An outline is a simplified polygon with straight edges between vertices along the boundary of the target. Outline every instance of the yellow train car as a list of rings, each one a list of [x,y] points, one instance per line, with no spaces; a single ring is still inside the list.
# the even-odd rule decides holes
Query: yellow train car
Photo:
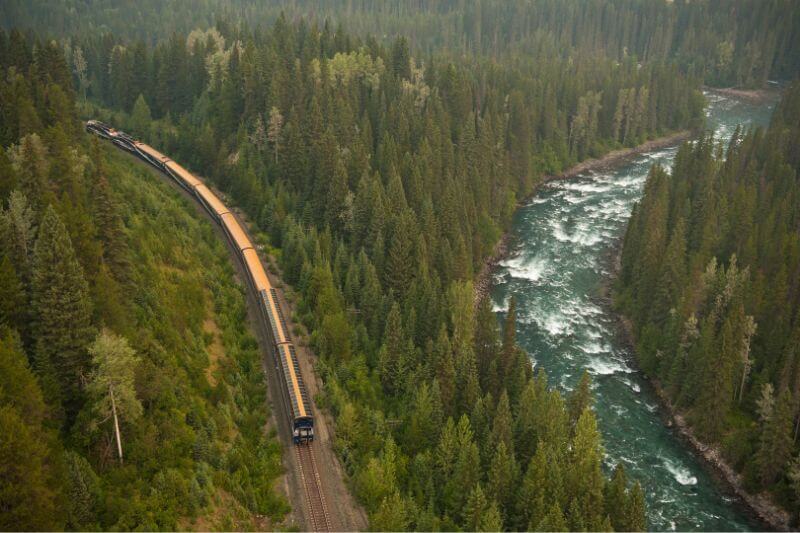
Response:
[[[304,385],[295,349],[290,339],[286,322],[277,299],[277,294],[271,284],[252,242],[233,213],[202,181],[180,165],[149,145],[137,141],[126,134],[98,121],[89,120],[86,124],[87,131],[110,140],[120,147],[137,155],[171,177],[194,196],[214,219],[221,225],[227,237],[236,250],[247,274],[249,284],[253,287],[256,293],[262,317],[268,324],[273,338],[273,354],[280,377],[282,393],[288,399],[286,413],[292,428],[292,437],[295,444],[309,443],[314,440],[314,424],[311,403]]]

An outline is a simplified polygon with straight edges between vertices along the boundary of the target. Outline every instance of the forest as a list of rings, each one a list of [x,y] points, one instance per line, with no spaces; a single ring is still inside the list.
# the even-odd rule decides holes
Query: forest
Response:
[[[797,452],[800,421],[800,186],[797,179],[800,163],[800,85],[794,83],[775,110],[769,128],[736,132],[727,147],[719,144],[709,135],[681,147],[671,173],[655,166],[649,174],[643,199],[634,211],[624,241],[616,304],[632,318],[641,368],[656,378],[676,409],[686,413],[705,441],[719,444],[727,459],[744,474],[747,485],[756,492],[767,488],[788,509],[800,509],[800,456]]]
[[[132,133],[208,179],[238,205],[266,236],[282,278],[300,295],[294,321],[308,330],[325,390],[315,401],[335,418],[335,448],[374,530],[646,530],[644,490],[628,480],[623,466],[607,469],[588,375],[567,395],[552,387],[517,344],[513,302],[502,329],[486,298],[476,303],[472,281],[522,203],[544,180],[577,162],[678,131],[702,129],[704,117],[703,85],[757,86],[798,72],[798,12],[789,1],[645,2],[630,0],[548,1],[416,2],[414,11],[397,1],[185,2],[67,1],[60,3],[11,1],[0,3],[0,205],[0,324],[8,378],[0,387],[2,422],[21,429],[0,436],[0,506],[5,509],[1,529],[262,529],[278,523],[290,507],[272,486],[281,472],[279,443],[265,425],[268,413],[258,347],[246,327],[243,295],[220,240],[189,206],[137,165],[84,137],[78,118],[96,118]],[[702,274],[714,253],[721,257],[709,278],[739,280],[751,260],[779,269],[796,302],[773,299],[767,272],[755,303],[764,314],[796,304],[797,260],[791,255],[782,271],[773,260],[787,248],[762,252],[763,238],[779,227],[796,243],[797,207],[786,207],[789,173],[779,164],[782,187],[766,187],[762,203],[775,202],[776,213],[743,251],[731,215],[730,234],[716,241],[708,217],[709,191],[682,224],[697,221],[704,251],[682,268]],[[740,389],[716,438],[741,425],[748,438],[731,437],[731,452],[744,461],[758,437],[745,422],[758,384],[773,382],[776,414],[789,401],[777,377],[783,360],[767,366],[766,359],[749,364],[744,403]],[[632,243],[652,195],[651,184],[626,238],[621,294],[626,312],[647,307],[657,283],[640,288],[641,256],[659,266],[672,230],[661,229],[664,246],[642,256]],[[791,133],[748,133],[753,161],[792,160]],[[684,147],[681,162],[703,190],[707,169],[728,168],[708,138],[705,167]],[[640,325],[643,362],[668,348],[663,321]],[[121,462],[112,431],[108,392],[119,395],[125,462]],[[701,296],[683,297],[684,274],[670,271],[685,323]],[[789,353],[758,328],[752,350]],[[749,202],[760,184],[753,169],[751,183],[729,201]],[[755,311],[743,304],[727,342],[745,343],[732,332]],[[734,212],[728,202],[713,213],[720,219]],[[39,447],[28,446],[32,434],[48,436]],[[753,482],[771,485],[777,479],[754,474]]]
[[[0,122],[4,147],[0,151],[0,436],[0,530],[217,529],[259,529],[265,526],[252,520],[257,513],[279,521],[289,505],[271,486],[281,472],[280,447],[273,435],[262,431],[268,415],[259,351],[244,322],[244,302],[225,248],[212,228],[146,170],[84,136],[77,115],[70,71],[61,47],[17,41],[14,56],[3,55],[0,88]],[[122,436],[119,449],[113,433],[112,400]]]
[[[603,56],[620,61],[630,56],[646,62],[675,61],[685,70],[705,79],[710,85],[759,87],[768,79],[792,79],[800,68],[800,17],[791,0],[539,0],[533,3],[526,0],[415,0],[273,0],[267,3],[254,0],[175,0],[167,5],[161,0],[141,0],[131,4],[117,0],[65,0],[56,4],[43,0],[7,0],[0,5],[0,27],[44,28],[56,38],[81,34],[113,34],[132,42],[157,43],[176,32],[186,35],[196,28],[209,28],[222,21],[232,26],[269,26],[282,14],[293,20],[302,17],[320,25],[327,20],[356,34],[408,38],[413,47],[427,53],[438,51],[477,57],[514,58],[541,54]]]

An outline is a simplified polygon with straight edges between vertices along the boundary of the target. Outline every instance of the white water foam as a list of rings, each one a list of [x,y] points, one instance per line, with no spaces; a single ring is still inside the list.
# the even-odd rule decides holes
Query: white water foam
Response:
[[[665,460],[663,464],[665,468],[669,471],[676,481],[682,485],[687,486],[696,485],[698,481],[696,477],[692,475],[690,470],[682,465],[673,462],[669,460]]]
[[[641,391],[639,384],[625,378],[621,378],[619,379],[635,392],[638,393]]]
[[[512,258],[500,262],[499,265],[505,268],[512,278],[529,280],[535,282],[539,281],[550,269],[547,259],[538,256],[531,258],[526,257],[520,254]]]
[[[568,233],[561,222],[553,225],[553,236],[560,242],[567,242],[581,246],[588,247],[599,243],[603,240],[601,235],[586,223],[582,223],[577,226],[575,233]]]
[[[508,311],[510,301],[510,297],[506,297],[502,302],[498,303],[492,299],[492,311],[495,313],[502,312],[504,313]]]
[[[610,351],[607,346],[596,342],[590,342],[590,343],[583,345],[579,347],[584,353],[591,354],[607,353]]]
[[[567,181],[561,182],[561,188],[570,191],[585,193],[597,193],[606,192],[612,189],[612,185],[599,181]]]

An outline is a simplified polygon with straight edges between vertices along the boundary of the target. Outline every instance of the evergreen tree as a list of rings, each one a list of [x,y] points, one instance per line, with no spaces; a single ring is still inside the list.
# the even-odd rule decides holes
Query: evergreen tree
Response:
[[[119,461],[123,461],[122,441],[120,429],[120,419],[132,422],[142,415],[142,406],[137,397],[134,385],[134,373],[138,360],[133,349],[129,345],[126,339],[103,330],[88,349],[95,369],[92,375],[89,390],[96,402],[94,408],[97,418],[92,422],[93,427],[113,418],[113,422]]]
[[[577,424],[580,417],[586,409],[591,409],[593,405],[593,399],[591,391],[591,379],[588,372],[585,369],[576,388],[569,395],[567,403],[570,417],[572,424]]]
[[[774,411],[765,423],[761,435],[761,440],[756,459],[759,475],[759,479],[764,486],[768,486],[775,482],[784,471],[791,457],[793,446],[793,406],[791,394],[785,389],[778,397]]]
[[[0,426],[3,430],[0,434],[0,508],[4,509],[0,516],[0,530],[51,530],[63,528],[63,524],[59,520],[59,507],[58,485],[54,482],[53,475],[48,465],[50,453],[35,429],[28,426],[13,407],[5,405],[0,407]]]
[[[8,256],[3,256],[0,260],[0,325],[5,325],[20,331],[26,326],[25,313],[27,306],[27,300],[24,288],[10,259]]]
[[[52,207],[48,207],[43,216],[33,253],[32,311],[35,318],[33,326],[35,342],[35,366],[42,377],[46,399],[56,405],[62,402],[68,415],[75,416],[82,400],[81,390],[89,372],[89,358],[86,350],[92,335],[91,318],[91,304],[88,294],[88,288],[65,227]]]
[[[147,138],[151,122],[151,111],[143,95],[139,94],[133,106],[130,121],[131,133],[140,137]]]

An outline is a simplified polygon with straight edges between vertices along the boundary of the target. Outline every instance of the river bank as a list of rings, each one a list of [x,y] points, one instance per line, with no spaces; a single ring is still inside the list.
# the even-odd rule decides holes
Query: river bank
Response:
[[[705,87],[704,89],[708,92],[745,101],[754,104],[761,104],[775,100],[782,90],[777,87],[757,89],[744,89],[732,87],[726,88]]]
[[[572,166],[560,173],[544,176],[541,182],[536,185],[528,196],[517,202],[517,209],[525,205],[546,184],[552,181],[572,178],[588,171],[594,171],[605,170],[617,166],[634,157],[643,153],[673,146],[689,138],[691,131],[683,130],[668,135],[647,141],[635,147],[614,150],[599,158],[589,159]],[[475,304],[488,295],[491,285],[491,276],[498,263],[508,256],[511,239],[511,231],[509,227],[503,234],[496,244],[492,253],[484,262],[474,281]]]
[[[629,353],[633,355],[628,363],[638,370],[651,387],[659,403],[663,419],[668,427],[672,428],[705,468],[729,494],[733,496],[747,508],[750,515],[766,528],[777,531],[790,531],[790,514],[772,502],[767,493],[753,494],[744,488],[744,479],[727,462],[719,448],[704,442],[697,436],[682,412],[675,408],[658,380],[649,376],[640,369],[636,357],[636,341],[631,320],[614,308],[612,286],[619,272],[622,247],[620,243],[607,258],[610,274],[601,288],[601,295],[598,299],[598,303],[603,306],[608,314],[616,319],[618,337],[621,344],[627,346]]]

